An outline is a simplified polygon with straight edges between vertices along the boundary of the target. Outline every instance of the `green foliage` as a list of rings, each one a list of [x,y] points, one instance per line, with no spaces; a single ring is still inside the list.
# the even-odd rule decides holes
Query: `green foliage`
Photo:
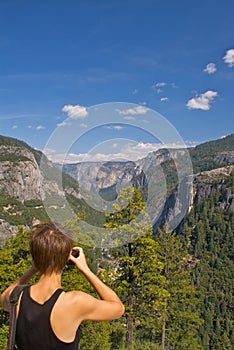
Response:
[[[199,335],[204,349],[214,350],[221,349],[232,349],[234,336],[233,328],[233,292],[234,286],[233,282],[234,270],[233,258],[234,254],[234,244],[233,240],[234,224],[234,214],[232,209],[222,205],[222,189],[213,192],[203,200],[197,203],[186,219],[184,225],[191,241],[190,250],[191,254],[199,261],[194,271],[193,279],[200,291],[199,302],[197,308],[204,323],[199,326]],[[233,174],[226,183],[227,187],[232,186]]]
[[[15,197],[11,197],[5,194],[1,193],[0,196],[0,218],[6,221],[12,225],[18,225],[31,226],[33,218],[35,218],[41,221],[45,221],[49,219],[46,212],[41,201],[37,200],[25,201],[25,203],[18,201]]]
[[[127,328],[132,325],[132,350],[139,350],[200,350],[232,350],[234,341],[233,308],[234,242],[233,238],[234,226],[233,197],[234,171],[230,176],[217,179],[210,194],[195,204],[180,227],[180,234],[175,234],[165,227],[153,238],[151,229],[147,222],[141,223],[136,220],[140,213],[144,217],[144,203],[138,190],[132,189],[121,193],[119,201],[114,207],[112,213],[106,215],[106,232],[111,231],[118,247],[103,251],[84,247],[90,265],[93,271],[101,271],[100,276],[118,293],[126,308],[126,313],[121,319],[111,322],[85,322],[82,326],[83,336],[81,342],[81,349],[120,350],[125,349]],[[28,235],[19,227],[19,234],[7,242],[4,247],[0,247],[0,291],[2,291],[27,270],[31,263],[28,247]],[[96,292],[74,266],[67,266],[63,275],[63,286],[65,290],[79,289],[96,296]],[[0,196],[0,215],[3,215],[3,207],[9,206],[9,218],[17,210],[22,211],[24,225],[31,216],[25,217],[25,209],[39,211],[40,201],[27,201],[23,204],[12,198]],[[93,247],[97,239],[97,232],[89,232],[84,239],[81,222],[87,218],[87,209],[81,204],[78,215],[70,223],[70,227],[77,232],[77,241]],[[5,348],[9,321],[7,313],[0,311],[0,350]],[[130,238],[121,245],[121,241],[126,234]],[[163,333],[166,339],[163,343]]]
[[[26,143],[20,140],[14,138],[2,136],[0,134],[0,145],[20,148],[24,148],[32,152],[38,164],[40,163],[40,160],[42,156],[42,152],[34,149],[31,147]]]
[[[161,166],[162,166],[163,172],[165,175],[167,187],[167,192],[168,192],[175,188],[178,183],[178,178],[176,166],[174,161],[173,160],[169,160],[164,162],[163,162]]]
[[[12,154],[12,153],[10,154],[0,154],[0,162],[4,161],[8,161],[14,163],[16,163],[22,161],[31,161],[30,159],[24,156],[20,155]]]
[[[24,232],[22,227],[20,227],[18,235],[16,237],[12,237],[6,244],[5,246],[0,248],[0,275],[1,280],[0,293],[2,293],[9,285],[11,283],[20,277],[31,265],[31,256],[30,258],[28,243],[29,245],[29,238],[28,233]]]
[[[23,147],[28,149],[31,147],[29,146],[24,142],[14,138],[8,137],[7,137],[0,135],[0,145],[7,146],[14,146],[23,148]]]
[[[139,190],[132,187],[127,187],[122,189],[118,197],[118,202],[114,203],[113,206],[114,212],[105,214],[106,218],[106,222],[103,227],[110,228],[119,228],[119,227],[129,223],[137,218],[137,216],[143,212],[146,203],[143,202],[141,194]]]
[[[22,228],[19,228],[19,232],[17,236],[12,238],[7,242],[5,246],[0,248],[0,294],[13,282],[26,272],[31,265],[31,260],[28,247],[28,234],[24,232]],[[8,329],[9,319],[9,315],[0,308],[0,344],[5,346],[1,347],[0,348],[4,350],[7,340]]]
[[[32,263],[29,251],[29,236],[30,232],[25,232],[20,226],[18,235],[12,238],[6,243],[4,247],[0,247],[0,293],[2,293],[10,284],[16,280],[28,270]],[[106,322],[86,322],[82,327],[82,350],[110,349],[111,344],[110,339],[113,326]],[[62,284],[65,291],[74,290],[81,290],[97,297],[96,293],[91,286],[79,271],[73,266],[67,266],[64,271],[62,279]],[[9,321],[9,315],[1,309],[0,312],[0,349],[4,349],[6,346]],[[91,252],[84,247],[88,262],[91,260],[89,256]],[[37,277],[35,277],[32,282],[36,281]],[[94,263],[90,264],[94,266]]]
[[[208,153],[208,152],[212,153],[213,152],[232,151],[234,146],[234,134],[231,134],[227,136],[219,139],[218,140],[210,141],[203,143],[200,145],[196,146],[197,151],[198,150],[201,150]]]
[[[80,348],[83,350],[109,350],[111,349],[111,345],[110,336],[112,327],[109,322],[95,322],[87,321],[82,324],[81,330],[82,332],[82,337],[80,343]]]
[[[227,161],[219,162],[217,155],[222,152],[234,151],[234,134],[233,134],[218,140],[212,141],[199,145],[194,148],[190,149],[190,154],[194,169],[194,174],[199,172],[213,169],[218,168],[221,166],[229,165]]]
[[[124,233],[132,232],[129,236],[135,238],[118,248],[108,251],[108,256],[115,260],[114,269],[107,268],[102,274],[120,296],[125,305],[126,331],[126,339],[125,346],[132,349],[139,348],[139,344],[144,345],[146,349],[185,349],[202,349],[198,335],[198,329],[202,321],[195,308],[198,302],[198,293],[192,278],[192,273],[196,265],[192,256],[188,254],[187,248],[180,237],[164,228],[154,240],[149,224],[146,231],[147,223],[144,223],[145,230],[140,222],[133,225],[132,221],[143,211],[144,205],[139,190],[127,188],[120,192],[118,203],[114,205],[115,212],[107,215],[107,222],[105,227],[114,229],[122,238]]]
[[[6,349],[7,345],[7,341],[8,337],[9,327],[7,325],[3,324],[1,325],[0,326],[0,349]]]
[[[196,306],[198,303],[198,292],[192,279],[192,273],[196,264],[192,256],[188,254],[187,250],[179,236],[172,232],[165,226],[161,231],[159,228],[159,234],[155,237],[160,247],[159,258],[163,266],[162,274],[164,278],[164,282],[160,284],[164,291],[160,298],[159,321],[161,325],[161,331],[162,349],[171,348],[181,350],[194,349],[201,349],[201,345],[199,340],[197,331],[202,321],[197,312]]]

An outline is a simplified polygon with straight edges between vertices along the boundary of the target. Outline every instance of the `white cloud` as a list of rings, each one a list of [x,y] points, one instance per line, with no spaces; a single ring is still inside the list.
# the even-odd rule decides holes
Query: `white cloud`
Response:
[[[37,127],[36,125],[36,130],[42,130],[46,128],[42,125],[38,125]]]
[[[147,113],[149,109],[147,107],[141,106],[137,106],[135,107],[123,110],[117,110],[117,112],[121,115],[132,115],[130,116],[135,115],[140,115],[145,114]]]
[[[124,127],[120,125],[105,125],[104,128],[107,129],[114,130],[112,129],[117,130],[122,130]]]
[[[51,157],[52,154],[56,154],[56,151],[54,149],[46,148],[43,150],[43,152],[46,156]]]
[[[126,144],[121,148],[119,152],[115,153],[104,153],[100,152],[94,153],[78,153],[58,154],[54,150],[50,149],[45,150],[44,152],[51,161],[61,163],[66,163],[89,162],[96,162],[117,161],[121,160],[130,161],[135,161],[140,159],[146,157],[149,153],[154,152],[162,148],[166,148],[170,149],[175,148],[184,148],[185,146],[184,144],[180,145],[181,144],[162,144],[146,143],[140,142],[138,143],[132,143]],[[112,150],[116,149],[119,145],[116,143],[112,143]],[[110,146],[108,149],[111,150]]]
[[[163,87],[167,85],[167,83],[163,82],[157,82],[159,83],[155,83],[152,87],[153,90],[157,93],[158,93],[158,94],[163,92],[162,86]]]
[[[216,65],[214,63],[211,63],[207,64],[205,69],[203,70],[209,74],[212,74],[216,72],[217,70]]]
[[[223,59],[226,64],[228,64],[229,67],[233,67],[234,65],[234,49],[230,49],[226,51],[226,55],[223,58]]]
[[[170,83],[162,82],[157,82],[159,83],[155,83],[152,87],[153,90],[158,94],[162,93],[164,91],[164,87],[171,88],[177,88],[176,84],[174,82]]]
[[[196,109],[209,110],[211,107],[211,103],[213,100],[218,94],[216,91],[213,91],[209,90],[202,94],[201,94],[198,96],[189,100],[186,105],[188,108],[189,109]]]
[[[163,97],[159,99],[161,100],[159,101],[163,102],[167,102],[169,100],[168,97]]]
[[[66,105],[62,108],[62,112],[63,112],[67,113],[68,117],[72,119],[75,119],[84,118],[88,115],[87,108],[83,106],[77,105]]]
[[[87,128],[87,124],[83,123],[82,123],[79,125],[83,128]]]
[[[131,116],[125,116],[124,119],[130,121],[134,121],[137,119],[135,117]]]
[[[167,84],[164,82],[159,82],[154,85],[156,87],[163,87]]]
[[[62,122],[57,124],[58,127],[63,127],[69,125],[70,125],[72,124],[66,121],[64,121]]]
[[[70,126],[72,125],[72,123],[66,120],[62,122],[57,124],[57,127],[61,127]],[[81,123],[80,126],[82,128],[87,128],[87,124],[83,123]]]
[[[32,125],[28,125],[27,128],[30,129],[32,128]]]
[[[17,129],[18,127],[18,125],[12,125],[11,129],[12,128],[13,129]]]

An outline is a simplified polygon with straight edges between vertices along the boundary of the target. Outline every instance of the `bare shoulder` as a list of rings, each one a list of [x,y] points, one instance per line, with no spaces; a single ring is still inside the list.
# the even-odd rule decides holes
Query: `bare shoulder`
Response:
[[[61,297],[61,302],[64,304],[68,304],[72,307],[79,309],[79,310],[86,309],[90,303],[91,303],[98,299],[96,299],[90,295],[84,292],[80,291],[72,290],[74,291],[64,292]]]
[[[64,298],[71,302],[71,303],[74,302],[74,303],[78,301],[84,301],[88,299],[89,299],[90,295],[84,292],[78,290],[74,290],[72,291],[64,292],[63,295],[64,293]]]
[[[96,298],[88,294],[81,291],[73,291],[65,293],[64,297],[65,305],[69,304],[69,308],[72,314],[77,316],[81,320],[112,320],[121,317],[124,312],[124,305],[120,302],[112,301],[108,301]]]

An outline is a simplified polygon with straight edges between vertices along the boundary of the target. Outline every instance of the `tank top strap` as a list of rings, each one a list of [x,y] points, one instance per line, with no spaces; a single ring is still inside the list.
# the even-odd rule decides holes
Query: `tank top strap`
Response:
[[[52,309],[58,298],[63,291],[63,289],[59,288],[55,290],[53,294],[43,303],[41,304],[35,300],[30,296],[30,287],[32,286],[27,286],[24,291],[25,292],[25,296],[30,300],[38,305],[47,309],[48,311]]]
[[[60,295],[63,291],[60,287],[59,289],[55,290],[55,291],[51,296],[51,297],[42,305],[47,306],[45,307],[51,311],[56,302]]]

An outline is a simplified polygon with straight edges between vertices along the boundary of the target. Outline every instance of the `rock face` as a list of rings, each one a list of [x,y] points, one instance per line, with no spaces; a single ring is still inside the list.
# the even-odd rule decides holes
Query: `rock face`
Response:
[[[57,168],[54,168],[53,164],[44,157],[45,161],[44,162],[44,171],[39,165],[33,153],[29,150],[23,147],[13,146],[8,146],[0,145],[0,193],[4,193],[19,200],[21,202],[36,199],[44,199],[46,196],[55,194],[59,196],[64,196],[64,191],[59,184],[57,180],[58,174]],[[80,198],[79,192],[75,190],[72,186],[66,186],[67,193],[74,195],[76,198]]]
[[[40,180],[41,176],[40,172],[39,167],[32,153],[25,149],[21,149],[17,147],[11,147],[7,149],[6,147],[1,147],[0,154],[4,154],[7,159],[7,155],[11,159],[10,155],[14,155],[14,157],[18,157],[19,160],[16,159],[12,161],[10,160],[0,161],[0,193],[3,192],[7,194],[12,197],[15,197],[22,202],[26,200],[36,199],[40,198]]]
[[[219,151],[213,149],[209,154],[206,149],[205,159],[211,166],[215,164],[217,168],[201,172],[195,175],[193,180],[184,178],[183,183],[184,189],[182,195],[178,195],[178,187],[174,184],[172,188],[169,183],[163,184],[163,179],[166,171],[170,181],[171,175],[178,170],[175,166],[175,162],[183,165],[183,158],[187,151],[183,149],[175,149],[169,150],[165,149],[161,149],[151,153],[146,157],[135,162],[113,162],[101,163],[68,164],[64,166],[63,170],[78,180],[81,186],[89,191],[103,193],[103,190],[110,192],[127,183],[132,183],[135,187],[143,189],[143,193],[148,193],[148,197],[145,199],[149,205],[148,212],[150,217],[155,217],[154,225],[156,230],[158,226],[162,226],[165,222],[171,222],[175,226],[181,219],[187,210],[191,210],[193,206],[197,201],[201,200],[210,193],[224,185],[221,180],[231,175],[232,166],[227,164],[234,164],[234,151]],[[234,206],[233,199],[233,194],[223,188],[223,205]],[[202,152],[199,148],[200,155],[196,157],[196,150],[193,149],[191,155],[192,159],[196,168],[199,168],[199,164],[202,156]],[[154,181],[152,187],[156,191],[149,200],[149,182]],[[226,167],[221,167],[223,163]],[[158,182],[154,179],[158,177]],[[118,195],[115,190],[114,195]],[[204,164],[205,169],[208,165]],[[166,168],[162,167],[167,164]]]
[[[4,203],[0,209],[2,226],[2,231],[10,230],[5,219],[8,213],[9,222],[22,209],[18,204],[18,212],[13,210],[14,206],[8,207],[9,202],[4,201],[4,195],[17,199],[22,204],[31,206],[39,211],[48,198],[47,204],[51,211],[56,210],[60,216],[59,210],[67,210],[62,199],[67,195],[72,198],[73,203],[78,209],[86,203],[88,207],[93,200],[95,193],[100,193],[105,205],[115,199],[110,193],[117,195],[119,188],[126,186],[130,183],[137,188],[143,189],[143,194],[147,193],[147,200],[149,204],[149,214],[157,218],[156,227],[179,216],[184,207],[191,209],[196,202],[201,200],[218,188],[223,194],[219,205],[234,209],[233,188],[227,188],[225,180],[230,177],[233,171],[234,155],[234,150],[231,149],[234,137],[224,140],[226,144],[225,149],[218,150],[213,147],[211,153],[208,152],[210,144],[206,145],[205,170],[209,164],[215,164],[216,169],[211,169],[207,171],[201,171],[193,177],[193,185],[185,194],[179,197],[177,184],[178,180],[175,176],[176,169],[174,160],[182,159],[186,151],[182,149],[172,150],[161,149],[151,153],[146,157],[135,162],[130,161],[124,162],[87,163],[69,164],[64,165],[62,170],[67,174],[61,183],[61,171],[44,157],[44,167],[39,166],[42,155],[39,151],[32,150],[28,145],[13,141],[6,143],[5,138],[0,136],[0,198]],[[203,152],[200,145],[197,153],[193,149],[192,159],[197,162],[201,162]],[[149,184],[151,180],[151,187],[155,192],[149,191]],[[184,197],[186,202],[184,206],[182,197]],[[37,201],[34,203],[25,203],[28,201]],[[189,178],[184,178],[186,184]],[[79,184],[73,178],[78,179]],[[42,201],[38,205],[37,200]]]
[[[194,191],[193,202],[198,202],[206,197],[210,194],[215,191],[220,190],[222,194],[220,200],[222,205],[234,207],[234,195],[233,188],[226,187],[226,181],[231,175],[234,170],[234,165],[229,165],[231,166],[223,167],[219,168],[197,174],[194,178]]]
[[[146,157],[136,161],[118,162],[106,162],[102,163],[98,162],[93,162],[70,164],[64,164],[62,168],[63,172],[67,173],[79,182],[80,187],[88,191],[97,191],[111,187],[119,182],[122,183],[128,183],[141,174],[154,167],[166,161],[185,155],[185,150],[173,150],[169,151],[165,149],[161,149],[151,153]]]
[[[64,176],[41,152],[33,149],[29,146],[21,141],[0,136],[0,240],[4,243],[6,239],[15,234],[18,230],[18,226],[21,225],[30,227],[35,219],[43,221],[49,220],[58,221],[57,217],[62,219],[75,209],[78,213],[81,206],[79,188],[78,184],[74,179],[67,175]]]
[[[219,163],[228,164],[234,164],[234,151],[227,151],[225,152],[221,152],[215,156],[215,160],[219,162]]]
[[[88,163],[65,164],[62,169],[63,171],[71,176],[79,182],[80,187],[87,191],[91,191],[95,192],[105,188],[111,187],[121,181],[127,182],[131,181],[132,177],[138,175],[140,171],[134,162],[107,162],[103,163],[95,162],[86,162]]]
[[[193,184],[188,211],[192,209],[194,205],[201,201],[211,194],[219,191],[220,195],[219,202],[215,203],[223,209],[229,209],[234,210],[234,187],[229,185],[228,184],[229,178],[233,175],[234,169],[234,165],[229,166],[215,169],[209,171],[205,171],[195,175],[193,179]],[[154,225],[154,232],[157,232],[158,227],[162,227],[165,222],[169,222],[174,217],[180,212],[182,205],[180,201],[177,196],[176,190],[169,193],[162,212],[159,218]]]
[[[15,225],[11,225],[7,222],[4,220],[0,219],[0,240],[3,245],[4,245],[7,240],[11,237],[16,235],[18,232],[18,227]]]

